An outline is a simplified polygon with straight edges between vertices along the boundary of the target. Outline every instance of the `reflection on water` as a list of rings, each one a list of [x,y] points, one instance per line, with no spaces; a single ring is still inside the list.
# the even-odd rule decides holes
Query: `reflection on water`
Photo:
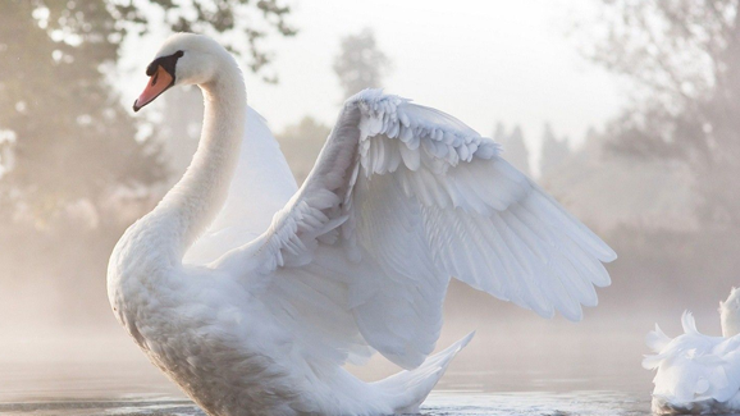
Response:
[[[627,415],[649,415],[649,399],[637,399],[625,393],[610,391],[576,391],[569,393],[530,392],[502,393],[475,393],[441,391],[432,393],[422,412],[429,415],[492,416],[525,415],[539,415],[555,416],[578,415],[606,416]]]
[[[522,374],[511,369],[499,371],[450,371],[422,408],[423,414],[431,416],[507,416],[511,415],[552,416],[581,415],[604,416],[621,415],[649,415],[649,396],[644,389],[630,389],[629,381],[618,375],[591,378],[560,378],[545,371],[530,371]],[[0,414],[31,414],[39,416],[147,415],[157,416],[205,415],[200,409],[181,395],[174,387],[154,373],[152,379],[131,369],[116,367],[119,372],[113,375],[110,368],[97,364],[97,370],[106,377],[79,377],[75,379],[46,379],[38,374],[37,387],[28,387],[34,380],[29,376],[14,390],[4,390],[0,396]],[[604,384],[626,387],[623,391],[595,389]],[[92,367],[84,370],[78,367],[78,371],[89,375],[95,373]],[[24,400],[23,394],[32,394]]]
[[[641,354],[645,352],[642,329],[651,326],[644,322],[605,326],[604,321],[587,321],[577,325],[564,322],[533,319],[532,324],[488,324],[458,358],[421,409],[425,414],[434,416],[583,415],[603,416],[622,415],[626,416],[649,415],[651,383],[651,374],[640,368]],[[205,415],[149,363],[118,327],[111,332],[92,335],[65,333],[61,336],[47,339],[34,338],[20,343],[18,336],[0,339],[0,415],[74,416],[111,415]],[[370,362],[369,370],[350,369],[365,379],[378,379],[398,370],[384,360]],[[469,326],[485,326],[475,322],[451,322],[449,326],[455,332],[444,335],[439,347],[444,346],[466,333]]]
[[[533,392],[503,393],[483,393],[479,392],[436,390],[429,398],[422,408],[422,413],[431,416],[507,416],[511,415],[552,416],[581,415],[603,416],[624,415],[649,415],[649,402],[645,399],[638,400],[625,393],[609,391],[576,391],[568,393]],[[127,400],[90,400],[82,401],[60,400],[41,402],[14,403],[0,404],[0,414],[31,414],[40,416],[145,415],[163,416],[188,415],[205,415],[199,408],[186,399],[161,398],[144,400],[131,398]]]
[[[61,416],[66,415],[73,416],[124,415],[205,415],[199,409],[188,400],[180,399],[134,400],[111,400],[69,401],[61,400],[46,402],[33,402],[0,404],[0,414],[21,414],[30,413],[43,416]]]

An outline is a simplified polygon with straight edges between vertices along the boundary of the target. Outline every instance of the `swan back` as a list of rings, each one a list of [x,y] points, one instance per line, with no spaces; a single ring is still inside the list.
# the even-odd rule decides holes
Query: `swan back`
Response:
[[[656,330],[648,334],[647,344],[656,354],[646,356],[642,363],[644,368],[657,370],[653,381],[655,386],[653,393],[653,412],[660,414],[700,414],[736,412],[740,409],[739,395],[740,387],[740,337],[719,337],[706,335],[699,332],[692,314],[686,311],[681,320],[684,333],[674,338],[667,337],[656,324]]]
[[[297,185],[277,142],[271,133],[262,116],[249,106],[246,119],[246,130],[240,150],[239,160],[224,206],[208,229],[186,253],[184,262],[191,264],[204,264],[212,262],[226,252],[249,242],[268,228],[275,212],[282,208],[297,190]]]

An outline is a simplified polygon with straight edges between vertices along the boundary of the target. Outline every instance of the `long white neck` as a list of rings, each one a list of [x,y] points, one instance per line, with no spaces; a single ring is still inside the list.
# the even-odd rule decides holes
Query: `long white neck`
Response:
[[[740,333],[740,317],[737,316],[737,311],[722,311],[721,318],[721,324],[722,332],[723,336],[727,338],[732,337]]]
[[[733,288],[727,300],[723,302],[720,302],[720,306],[719,310],[721,317],[721,322],[722,332],[724,337],[731,337],[740,334],[740,290]]]
[[[186,251],[213,220],[222,207],[226,199],[230,183],[238,162],[240,146],[245,132],[247,108],[245,87],[242,75],[234,61],[230,60],[223,63],[212,80],[199,86],[203,91],[205,105],[203,126],[198,148],[186,172],[180,181],[168,192],[160,203],[150,215],[157,224],[159,235],[156,237],[158,244],[165,244],[176,261],[181,261]]]

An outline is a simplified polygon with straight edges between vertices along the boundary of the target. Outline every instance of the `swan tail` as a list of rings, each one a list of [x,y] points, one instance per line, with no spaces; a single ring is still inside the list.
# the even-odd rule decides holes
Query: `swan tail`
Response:
[[[440,379],[455,356],[468,344],[476,332],[472,332],[442,351],[426,359],[418,368],[401,372],[373,384],[389,399],[392,407],[396,413],[417,413],[420,406]]]

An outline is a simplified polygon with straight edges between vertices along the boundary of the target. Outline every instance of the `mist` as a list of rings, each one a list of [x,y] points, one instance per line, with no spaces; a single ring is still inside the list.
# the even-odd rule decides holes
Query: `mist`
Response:
[[[401,94],[431,87],[436,92],[413,97],[420,103],[447,110],[465,122],[467,113],[480,133],[502,144],[505,158],[534,179],[613,248],[620,258],[607,266],[613,285],[599,290],[599,306],[586,309],[584,321],[573,324],[558,316],[550,320],[452,281],[445,305],[445,323],[438,350],[474,330],[478,335],[440,385],[441,389],[511,392],[617,389],[649,398],[652,374],[640,367],[646,334],[657,321],[670,334],[678,334],[680,313],[692,310],[703,332],[720,334],[718,304],[740,280],[740,184],[740,103],[740,27],[737,1],[721,2],[727,13],[721,16],[681,6],[657,5],[629,8],[621,1],[606,1],[594,6],[599,13],[546,17],[565,29],[554,32],[574,64],[549,73],[547,67],[535,68],[547,83],[534,93],[516,74],[520,60],[495,59],[509,77],[453,88],[469,78],[452,76],[436,81],[450,88],[410,83],[401,53],[381,23],[333,35],[329,63],[304,69],[330,92],[301,107],[289,103],[281,113],[279,98],[295,95],[305,102],[306,91],[298,91],[295,63],[288,58],[290,38],[318,36],[310,2],[298,2],[295,11],[278,16],[289,28],[267,22],[258,28],[270,40],[236,53],[254,91],[249,104],[265,114],[299,183],[304,180],[314,163],[343,99],[366,87],[398,86]],[[202,97],[196,88],[169,91],[141,118],[130,111],[128,97],[139,88],[150,57],[139,52],[164,39],[156,19],[169,13],[150,5],[134,12],[152,15],[142,23],[117,8],[101,10],[97,2],[77,1],[64,5],[10,1],[0,6],[0,334],[0,401],[155,393],[182,398],[182,394],[151,366],[115,320],[108,304],[105,278],[108,258],[116,241],[130,224],[153,208],[186,169],[200,136]],[[596,114],[589,102],[568,96],[563,83],[572,82],[585,72],[609,105]],[[237,45],[247,45],[242,28],[225,30],[213,19],[187,21],[189,29],[215,34]],[[508,112],[497,98],[488,105],[479,97],[466,108],[464,95],[473,88],[485,95],[517,94],[516,106],[543,107],[522,113]],[[653,26],[635,18],[642,13],[663,20],[668,11],[678,17],[665,25],[699,21],[707,24],[674,34],[671,27]],[[368,368],[350,368],[365,379],[376,379],[398,369],[377,356]],[[466,46],[458,59],[489,64],[488,50]],[[531,39],[510,38],[508,48],[525,50]],[[439,4],[431,2],[423,13],[440,14]],[[509,12],[520,13],[541,3],[527,3]],[[179,30],[174,17],[166,22],[166,31]],[[426,30],[419,22],[409,22],[417,31]],[[585,89],[574,96],[589,96]]]

